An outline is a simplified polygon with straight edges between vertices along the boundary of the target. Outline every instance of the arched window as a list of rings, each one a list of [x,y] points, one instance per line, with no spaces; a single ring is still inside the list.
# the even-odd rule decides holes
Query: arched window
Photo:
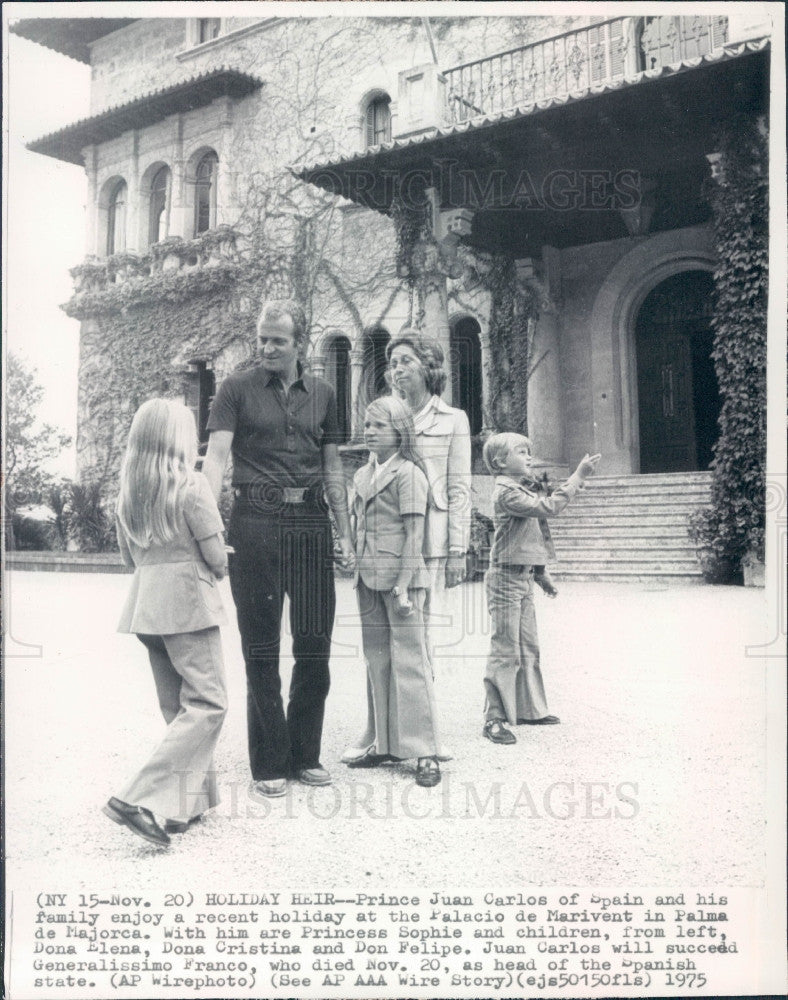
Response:
[[[481,432],[483,423],[482,404],[482,362],[479,323],[472,317],[464,317],[452,325],[450,333],[452,392],[453,404],[464,410],[468,417],[471,431],[474,435]]]
[[[207,153],[202,157],[197,165],[195,173],[194,224],[194,232],[195,236],[215,226],[216,222],[216,186],[218,159],[217,154],[212,151]]]
[[[372,100],[367,106],[365,122],[365,142],[367,148],[391,140],[391,123],[390,98],[386,95],[382,95]]]
[[[108,256],[125,249],[126,245],[126,218],[127,186],[125,182],[121,180],[115,186],[111,193],[108,205],[107,226],[107,242],[106,251]]]
[[[166,166],[160,168],[153,177],[151,183],[149,205],[149,230],[148,239],[149,245],[158,242],[166,236],[166,221],[167,193],[169,181],[169,170]]]

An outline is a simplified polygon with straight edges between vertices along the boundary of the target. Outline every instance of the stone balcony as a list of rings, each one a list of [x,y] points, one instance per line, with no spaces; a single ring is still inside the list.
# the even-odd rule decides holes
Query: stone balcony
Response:
[[[597,87],[604,88],[668,66],[699,58],[720,50],[730,40],[729,17],[697,14],[689,16],[619,17],[595,23],[523,46],[441,71],[446,81],[446,115],[449,123],[458,123],[482,115],[496,115],[513,109],[571,96]]]
[[[164,295],[195,294],[213,287],[219,282],[232,282],[240,269],[238,247],[239,235],[231,226],[222,225],[188,241],[175,235],[152,245],[143,252],[124,250],[102,259],[90,255],[80,264],[70,270],[74,283],[74,296],[63,308],[69,316],[79,319],[100,313],[111,313],[136,304],[153,301]]]

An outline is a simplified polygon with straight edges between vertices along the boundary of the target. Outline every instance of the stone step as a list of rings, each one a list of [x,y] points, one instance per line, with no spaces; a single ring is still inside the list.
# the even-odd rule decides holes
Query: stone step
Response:
[[[684,585],[699,585],[704,583],[703,575],[683,573],[671,574],[667,573],[625,572],[598,570],[592,572],[576,571],[551,571],[553,576],[558,582],[564,581],[571,582],[603,582],[633,584]]]
[[[700,571],[700,567],[694,552],[688,553],[680,552],[676,558],[668,557],[663,558],[661,554],[629,552],[617,557],[613,552],[607,552],[601,557],[595,553],[583,557],[582,553],[576,553],[561,561],[571,568],[588,569],[595,567],[621,568],[629,566],[676,571],[686,568]]]
[[[688,525],[689,512],[667,512],[632,514],[628,512],[622,513],[614,509],[605,512],[577,513],[572,520],[575,525],[582,526],[587,529],[596,528],[602,529],[615,526],[670,527],[674,529],[681,527],[686,529]]]
[[[700,472],[674,473],[644,474],[640,475],[594,476],[588,480],[586,488],[593,488],[613,484],[626,486],[635,485],[640,488],[655,486],[665,486],[682,488],[689,484],[704,484],[710,487],[712,480],[711,472],[704,471]]]
[[[571,525],[567,521],[559,526],[551,523],[551,532],[554,542],[558,545],[565,541],[569,544],[594,544],[608,540],[613,544],[622,544],[631,538],[633,544],[640,544],[649,548],[653,545],[691,543],[688,532],[685,525],[630,525],[624,526],[610,525],[602,529],[589,529],[584,525]]]
[[[645,502],[641,498],[634,502],[628,501],[615,503],[599,497],[589,497],[580,502],[573,503],[571,510],[576,515],[580,514],[605,513],[609,511],[627,513],[634,515],[640,514],[663,513],[679,513],[696,511],[701,504],[688,500],[657,497]]]
[[[586,543],[578,545],[555,546],[556,556],[559,561],[572,561],[579,559],[597,561],[607,559],[631,558],[641,560],[659,561],[675,559],[696,559],[695,546],[682,544],[642,546],[635,542],[628,544],[622,540],[614,541],[603,539],[596,543]]]
[[[623,489],[616,487],[591,489],[587,487],[575,495],[572,501],[573,506],[590,501],[621,502],[619,503],[677,500],[703,504],[711,502],[711,492],[705,488],[683,489],[679,490],[662,488],[642,489],[635,487],[628,489]]]

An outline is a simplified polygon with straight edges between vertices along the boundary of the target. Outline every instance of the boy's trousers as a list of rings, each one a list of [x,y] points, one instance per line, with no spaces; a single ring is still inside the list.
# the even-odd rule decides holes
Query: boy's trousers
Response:
[[[227,708],[226,684],[219,628],[213,627],[199,631],[161,636],[138,634],[148,651],[160,707],[168,727],[164,738],[143,768],[117,796],[122,801],[143,807],[164,818],[185,821],[203,813],[218,802],[212,758]]]
[[[492,564],[486,574],[485,583],[488,607],[492,620],[491,646],[484,679],[485,693],[485,720],[502,719],[513,725],[522,720],[534,720],[547,716],[548,710],[539,662],[540,658],[533,594],[531,566]]]

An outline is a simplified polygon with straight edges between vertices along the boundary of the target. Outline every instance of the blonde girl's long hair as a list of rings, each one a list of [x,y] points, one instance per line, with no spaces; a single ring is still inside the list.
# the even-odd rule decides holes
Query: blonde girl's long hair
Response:
[[[388,417],[399,436],[399,453],[406,459],[418,467],[424,474],[427,479],[428,487],[430,481],[428,471],[417,444],[413,418],[409,407],[397,397],[392,395],[378,397],[367,406],[366,413],[381,417]],[[432,491],[430,486],[429,491],[429,503],[432,504]]]
[[[143,549],[155,544],[166,544],[176,536],[183,508],[185,488],[192,478],[197,455],[197,437],[194,419],[190,410],[178,401],[158,398],[149,400],[139,408],[132,422],[120,475],[120,489],[117,508],[118,519],[129,538]]]

